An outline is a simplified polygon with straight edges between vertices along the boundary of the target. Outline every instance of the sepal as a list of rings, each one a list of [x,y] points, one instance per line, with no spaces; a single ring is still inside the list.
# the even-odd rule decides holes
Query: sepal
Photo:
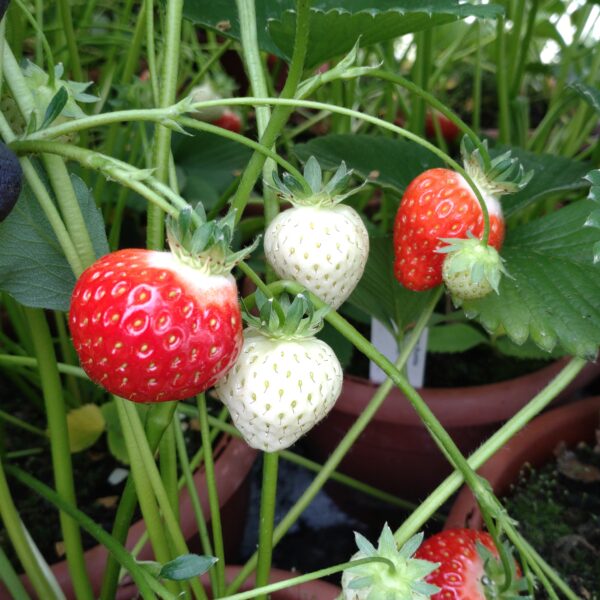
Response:
[[[322,328],[325,315],[329,312],[330,306],[325,306],[317,311],[306,293],[298,293],[291,300],[289,295],[285,293],[281,294],[278,298],[268,297],[259,289],[255,293],[256,308],[258,312],[258,316],[253,315],[242,301],[243,317],[249,327],[268,337],[276,339],[286,339],[290,340],[315,336]]]
[[[512,156],[510,151],[505,152],[493,158],[487,164],[480,150],[468,136],[464,136],[461,142],[461,154],[466,172],[484,193],[497,196],[514,193],[526,186],[533,176],[533,171],[525,171],[518,158]],[[485,139],[482,144],[487,154],[487,143]]]
[[[323,180],[322,169],[315,157],[311,156],[305,164],[303,175],[305,181],[308,185],[308,189],[297,179],[288,173],[284,173],[281,179],[275,170],[273,176],[274,186],[280,198],[297,206],[334,206],[361,190],[366,183],[344,192],[348,186],[353,174],[353,170],[348,170],[346,165],[343,161],[326,184]]]
[[[233,241],[235,221],[235,211],[230,211],[226,216],[219,220],[208,221],[202,204],[198,203],[193,211],[189,206],[179,212],[177,218],[167,217],[166,225],[167,237],[171,250],[182,262],[208,274],[216,275],[229,273],[236,265],[247,257],[258,246],[259,238],[255,239],[251,245],[238,251],[233,251],[231,247]]]

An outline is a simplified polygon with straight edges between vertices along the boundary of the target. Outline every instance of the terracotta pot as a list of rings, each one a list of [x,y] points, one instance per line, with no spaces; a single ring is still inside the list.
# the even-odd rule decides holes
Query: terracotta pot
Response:
[[[258,452],[251,448],[241,440],[230,436],[224,436],[214,450],[215,474],[221,510],[224,540],[227,547],[233,552],[237,548],[242,537],[249,494],[249,474]],[[85,552],[85,561],[95,594],[99,594],[108,552],[103,546],[95,546]],[[179,508],[181,528],[192,550],[198,532],[188,489],[184,487],[180,494],[180,504]],[[60,586],[68,600],[75,596],[66,561],[50,566]],[[204,469],[198,469],[194,475],[194,479],[202,505],[204,515],[208,518],[210,514],[205,473]],[[145,525],[142,519],[130,527],[126,545],[131,550],[145,531]],[[149,541],[142,549],[138,556],[138,560],[149,560],[154,557]],[[0,583],[0,600],[11,600],[8,592]],[[34,598],[33,592],[27,578],[23,576],[23,582]]]
[[[316,580],[295,587],[286,589],[272,593],[269,597],[273,600],[334,600],[338,598],[341,592],[341,588],[324,581]],[[295,577],[300,574],[273,568],[270,574],[270,583],[274,583]],[[133,600],[138,597],[137,590],[132,583],[127,586],[122,588],[116,600]],[[226,566],[226,578],[227,582],[233,581],[240,571],[242,567],[238,566]],[[246,580],[246,582],[241,586],[240,591],[247,591],[255,589],[254,584],[254,574]],[[202,578],[205,587],[208,588],[208,576],[204,575]]]
[[[416,501],[424,498],[451,472],[451,468],[410,404],[398,389],[394,388],[373,419],[352,447],[338,469],[342,472],[405,499]],[[446,429],[463,453],[468,455],[522,407],[554,377],[567,363],[565,358],[533,373],[500,383],[460,388],[422,388],[420,393],[430,408]],[[325,420],[304,438],[309,452],[316,460],[325,461],[363,410],[377,389],[376,385],[366,380],[348,376],[344,380],[343,391],[334,408]],[[363,516],[371,501],[364,496],[331,485],[330,490],[335,499],[347,510],[354,513],[358,510]],[[588,364],[578,377],[554,402],[559,402],[590,381],[599,371],[599,365]]]
[[[533,420],[480,468],[478,473],[489,481],[495,493],[501,496],[508,493],[512,484],[516,482],[523,466],[529,464],[537,468],[552,459],[555,448],[563,441],[568,446],[573,446],[582,441],[593,442],[599,421],[600,411],[600,395],[549,411]],[[483,529],[483,520],[477,504],[469,488],[465,486],[456,498],[444,528],[467,527],[478,529]]]

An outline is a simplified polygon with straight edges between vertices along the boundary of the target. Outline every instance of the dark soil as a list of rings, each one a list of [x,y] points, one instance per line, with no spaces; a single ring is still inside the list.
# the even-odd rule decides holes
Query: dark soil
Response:
[[[504,381],[531,373],[548,366],[547,360],[517,358],[504,355],[490,346],[481,345],[460,354],[454,353],[428,353],[426,362],[424,387],[436,388],[472,386],[490,384]],[[353,362],[347,372],[366,379],[369,377],[369,360],[361,354],[356,351],[353,356]]]
[[[489,346],[482,345],[460,354],[430,353],[427,357],[425,376],[425,386],[430,387],[450,387],[482,385],[500,382],[531,373],[548,365],[548,361],[544,360],[522,359],[506,356]]]
[[[581,446],[572,451],[563,449],[557,451],[558,458],[537,471],[529,467],[523,471],[517,484],[505,501],[509,514],[519,522],[521,532],[536,549],[556,570],[570,586],[573,591],[585,600],[600,600],[600,447],[595,450],[587,446]],[[536,600],[544,600],[550,597],[541,588],[536,594]]]
[[[128,466],[119,462],[108,450],[104,434],[90,449],[70,455],[72,460],[78,508],[106,530],[111,531],[119,500],[126,482]],[[61,539],[59,515],[55,507],[38,496],[28,488],[14,479],[10,479],[9,483],[13,499],[26,526],[49,565],[64,559],[64,550]],[[40,452],[6,461],[22,469],[54,489],[53,471],[49,443],[42,438],[14,426],[4,425],[0,430],[1,447],[4,454],[38,448]],[[1,388],[1,409],[41,429],[46,427],[43,410],[22,399],[14,389]],[[17,570],[22,569],[0,520],[0,544]],[[200,433],[189,428],[184,435],[190,457],[199,449]],[[98,543],[94,538],[82,530],[82,540],[85,551]],[[115,484],[111,483],[111,474],[116,475],[119,470],[125,475]],[[133,522],[142,516],[137,510]]]

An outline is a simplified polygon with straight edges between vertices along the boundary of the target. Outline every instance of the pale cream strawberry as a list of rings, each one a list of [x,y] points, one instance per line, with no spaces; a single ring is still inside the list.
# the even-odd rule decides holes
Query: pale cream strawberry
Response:
[[[217,395],[229,410],[234,424],[250,446],[268,452],[278,451],[289,447],[327,415],[335,403],[341,391],[343,378],[341,365],[332,349],[324,342],[314,337],[322,316],[309,310],[308,318],[300,320],[297,313],[289,312],[294,323],[289,328],[290,320],[281,320],[275,311],[265,320],[264,304],[271,301],[265,299],[261,306],[262,319],[254,319],[256,327],[246,328],[242,350],[235,364],[226,376],[216,384]],[[303,304],[307,305],[307,299],[301,295],[296,297],[296,308]],[[246,316],[247,320],[252,321],[252,317]]]
[[[277,215],[265,232],[264,245],[266,258],[280,278],[297,281],[333,308],[337,308],[350,296],[363,274],[369,251],[369,237],[362,219],[354,209],[339,203],[350,194],[339,194],[352,175],[343,164],[326,186],[321,182],[321,169],[313,157],[306,164],[305,177],[310,183],[311,191],[303,191],[297,181],[284,176],[284,182],[276,181],[282,197],[295,206]]]

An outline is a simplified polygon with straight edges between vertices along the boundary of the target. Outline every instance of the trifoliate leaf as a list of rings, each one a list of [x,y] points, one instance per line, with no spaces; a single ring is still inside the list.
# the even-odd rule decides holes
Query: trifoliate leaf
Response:
[[[558,343],[570,354],[588,359],[595,358],[600,342],[600,305],[595,299],[600,298],[600,266],[596,260],[599,255],[600,229],[584,226],[591,213],[597,209],[597,203],[582,199],[551,214],[510,231],[501,253],[511,277],[503,277],[499,286],[499,294],[491,294],[479,300],[466,301],[463,306],[468,317],[476,317],[491,332],[503,331],[517,344],[521,344],[529,337],[542,349],[551,351]]]

